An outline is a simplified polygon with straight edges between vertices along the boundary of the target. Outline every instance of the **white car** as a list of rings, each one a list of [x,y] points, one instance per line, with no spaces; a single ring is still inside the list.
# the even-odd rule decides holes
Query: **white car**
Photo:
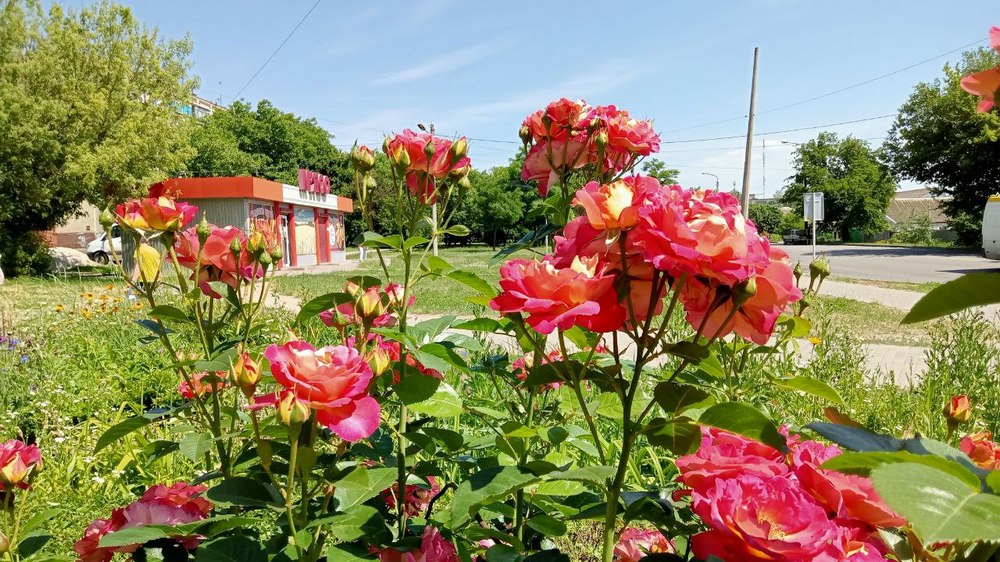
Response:
[[[103,233],[87,245],[86,252],[87,256],[92,260],[100,264],[106,264],[110,262],[112,254],[111,248],[113,247],[114,255],[120,255],[122,250],[121,243],[121,234],[119,225],[113,225],[111,231],[112,239],[110,248],[107,239],[107,233]]]

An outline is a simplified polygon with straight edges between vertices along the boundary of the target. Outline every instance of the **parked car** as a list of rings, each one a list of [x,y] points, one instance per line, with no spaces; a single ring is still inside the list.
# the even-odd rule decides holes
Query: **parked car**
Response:
[[[111,247],[114,251],[114,255],[120,255],[122,250],[121,243],[121,234],[119,225],[113,225],[111,229],[111,246],[109,246],[107,239],[107,233],[103,233],[87,245],[86,252],[87,256],[92,260],[100,264],[106,264],[110,262],[112,254]]]
[[[811,231],[802,229],[790,229],[785,231],[782,237],[783,243],[788,245],[811,244]]]
[[[989,198],[984,210],[982,225],[982,244],[983,254],[986,258],[995,259],[1000,259],[1000,195],[994,195]]]

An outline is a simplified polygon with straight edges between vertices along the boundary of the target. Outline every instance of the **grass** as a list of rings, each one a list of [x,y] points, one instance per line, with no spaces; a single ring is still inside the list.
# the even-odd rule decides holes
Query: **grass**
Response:
[[[823,294],[812,299],[812,315],[827,320],[831,323],[842,327],[863,343],[874,343],[913,346],[927,346],[931,340],[929,331],[935,322],[912,325],[901,325],[902,320],[907,312],[875,303],[868,303],[841,297],[824,296]]]
[[[331,292],[342,291],[348,278],[363,275],[369,275],[384,279],[385,275],[376,256],[373,252],[369,258],[354,270],[317,274],[301,274],[277,276],[273,287],[276,293],[290,295],[306,300]],[[446,279],[423,279],[416,288],[417,297],[412,311],[416,314],[453,314],[459,316],[469,316],[481,309],[465,299],[477,295],[474,291],[456,282]],[[491,263],[491,258],[495,253],[492,249],[482,246],[442,248],[439,256],[456,268],[474,273],[494,285],[498,283],[500,263]],[[403,265],[397,254],[386,254],[390,281],[398,282],[403,276]],[[531,258],[530,251],[517,252],[513,257]]]
[[[833,276],[830,280],[842,282],[884,288],[917,292],[926,294],[943,283],[937,282],[910,282],[888,281],[841,277]]]

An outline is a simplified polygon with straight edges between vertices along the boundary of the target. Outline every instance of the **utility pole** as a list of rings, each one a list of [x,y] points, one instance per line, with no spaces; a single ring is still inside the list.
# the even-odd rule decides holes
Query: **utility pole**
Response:
[[[762,137],[762,199],[766,199],[766,141]]]
[[[759,48],[755,46],[750,102],[750,107],[748,119],[748,126],[746,144],[742,191],[742,208],[744,217],[747,217],[749,206],[749,190],[751,167],[752,144],[755,113],[755,103],[757,80],[757,75]]]

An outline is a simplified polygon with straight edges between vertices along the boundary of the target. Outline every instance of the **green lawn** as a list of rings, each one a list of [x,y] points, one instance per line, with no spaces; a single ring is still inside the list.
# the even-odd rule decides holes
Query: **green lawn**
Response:
[[[319,274],[301,274],[277,276],[273,287],[277,293],[295,296],[306,300],[324,294],[343,290],[348,278],[363,275],[369,275],[384,279],[385,275],[375,254],[371,253],[368,259],[354,270]],[[473,290],[449,279],[422,279],[416,289],[416,300],[412,311],[417,314],[452,314],[462,316],[472,315],[477,307],[465,299],[476,294]],[[439,256],[455,267],[474,273],[495,286],[500,278],[499,269],[504,260],[494,263],[490,260],[495,253],[491,248],[483,246],[440,248]],[[384,253],[387,261],[390,280],[398,283],[403,275],[403,265],[397,253]],[[514,257],[531,258],[530,251],[518,252]]]
[[[909,282],[887,281],[853,278],[832,276],[830,279],[834,281],[884,288],[926,293],[943,284],[936,282]]]

